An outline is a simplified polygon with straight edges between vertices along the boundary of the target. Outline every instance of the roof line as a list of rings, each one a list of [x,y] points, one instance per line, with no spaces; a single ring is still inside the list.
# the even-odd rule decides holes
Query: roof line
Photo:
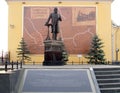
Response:
[[[23,2],[28,1],[83,1],[87,2],[85,1],[94,2],[113,2],[115,0],[5,0],[8,1],[18,2],[21,1],[21,2],[25,1]]]

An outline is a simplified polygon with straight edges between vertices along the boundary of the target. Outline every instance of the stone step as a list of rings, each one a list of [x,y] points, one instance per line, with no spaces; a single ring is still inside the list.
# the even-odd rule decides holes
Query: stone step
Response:
[[[120,82],[120,78],[112,78],[114,79],[110,78],[112,79],[97,79],[97,82],[100,83],[115,83]]]
[[[110,70],[104,70],[106,71],[102,70],[104,71],[100,70],[102,71],[94,71],[97,72],[120,72],[120,70],[112,70],[114,71]]]
[[[102,88],[101,90],[100,88],[101,93],[120,93],[120,88]]]
[[[96,76],[97,75],[101,75],[114,74],[120,74],[120,70],[116,70],[118,71],[96,71],[94,72]]]
[[[112,85],[116,84],[120,84],[120,82],[116,82],[118,83],[99,83],[99,85],[109,85],[107,84],[111,85],[114,84]]]
[[[119,70],[120,70],[120,68],[94,68],[94,71],[109,71],[107,70],[112,71],[116,70],[114,71]]]
[[[120,88],[120,82],[118,83],[105,83],[99,84],[99,88]]]
[[[100,89],[101,93],[120,93],[120,68],[95,68],[94,71],[98,84]]]
[[[104,75],[96,75],[96,78],[99,79],[107,79],[116,78],[120,78],[120,74],[108,74]]]
[[[97,80],[98,83],[115,83],[120,82],[120,79],[116,80]]]

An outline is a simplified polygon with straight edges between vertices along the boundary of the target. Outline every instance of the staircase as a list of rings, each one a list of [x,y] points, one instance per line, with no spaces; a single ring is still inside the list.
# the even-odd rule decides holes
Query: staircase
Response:
[[[98,83],[101,93],[120,93],[120,68],[95,68],[93,69]]]

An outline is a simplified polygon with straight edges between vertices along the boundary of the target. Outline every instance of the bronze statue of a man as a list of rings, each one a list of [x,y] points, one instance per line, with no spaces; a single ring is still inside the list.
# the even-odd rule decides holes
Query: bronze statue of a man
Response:
[[[56,8],[54,8],[54,12],[50,14],[48,19],[46,23],[45,24],[46,26],[51,25],[49,23],[51,19],[51,23],[52,33],[51,31],[52,35],[52,39],[54,40],[57,40],[57,35],[59,32],[59,21],[62,21],[61,16],[62,15],[58,14],[58,9]]]

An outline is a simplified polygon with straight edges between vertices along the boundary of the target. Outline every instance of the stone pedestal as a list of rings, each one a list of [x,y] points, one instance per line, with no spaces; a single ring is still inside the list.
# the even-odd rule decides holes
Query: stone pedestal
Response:
[[[64,49],[64,45],[62,41],[54,40],[45,40],[44,43],[45,50],[43,51],[45,51],[44,54],[44,60],[43,65],[64,65],[64,61],[61,59],[63,59],[62,54]]]

